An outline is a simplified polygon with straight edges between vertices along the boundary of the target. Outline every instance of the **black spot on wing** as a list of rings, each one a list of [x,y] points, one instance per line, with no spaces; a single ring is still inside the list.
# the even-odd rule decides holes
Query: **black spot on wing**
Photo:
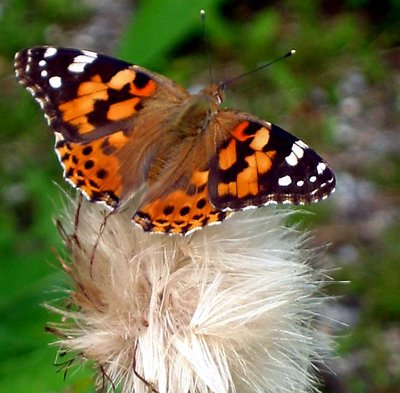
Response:
[[[151,78],[146,74],[140,71],[136,71],[136,75],[134,80],[133,82],[135,86],[139,89],[140,89],[146,86],[150,80]]]

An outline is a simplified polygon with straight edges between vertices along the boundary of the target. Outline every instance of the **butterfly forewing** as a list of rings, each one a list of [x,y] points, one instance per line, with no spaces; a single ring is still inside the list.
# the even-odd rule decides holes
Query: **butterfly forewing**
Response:
[[[275,125],[257,119],[250,116],[242,115],[243,119],[232,129],[231,137],[227,138],[219,147],[216,155],[211,161],[210,167],[209,188],[210,200],[215,207],[222,210],[238,210],[251,206],[260,206],[270,203],[288,203],[299,204],[310,203],[322,199],[334,190],[335,180],[333,173],[319,155],[299,139]]]
[[[56,143],[55,148],[64,169],[64,177],[74,186],[82,190],[90,200],[104,202],[112,207],[116,207],[130,196],[142,185],[145,180],[149,159],[158,153],[154,142],[158,142],[163,133],[162,112],[170,113],[189,95],[184,89],[159,75],[117,59],[89,51],[49,47],[36,47],[18,52],[15,61],[15,67],[17,78],[31,93],[42,108],[49,123],[56,134]],[[168,103],[160,108],[159,102]]]

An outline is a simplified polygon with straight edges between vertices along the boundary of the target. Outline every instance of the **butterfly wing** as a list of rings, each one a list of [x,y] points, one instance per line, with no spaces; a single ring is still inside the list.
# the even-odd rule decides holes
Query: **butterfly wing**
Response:
[[[36,47],[20,51],[15,57],[15,67],[17,79],[29,90],[42,108],[49,123],[56,135],[56,143],[55,148],[64,169],[64,177],[74,186],[82,190],[91,201],[103,201],[114,208],[127,199],[143,184],[151,161],[157,153],[157,141],[164,129],[162,122],[166,117],[171,116],[188,94],[185,90],[168,79],[157,74],[117,59],[91,52],[72,49],[48,47]]]
[[[335,178],[333,173],[326,163],[317,153],[296,137],[275,125],[246,114],[230,111],[225,111],[220,114],[218,121],[223,128],[225,123],[230,124],[231,130],[230,135],[218,146],[216,154],[210,161],[210,167],[208,189],[211,204],[218,210],[238,210],[251,206],[256,207],[271,203],[285,203],[302,204],[315,202],[328,196],[335,189]]]
[[[182,147],[181,156],[187,158],[180,162],[180,166],[173,164],[171,174],[166,171],[164,180],[154,192],[150,192],[147,198],[134,215],[133,220],[147,231],[165,233],[178,233],[185,234],[209,224],[220,222],[229,215],[229,210],[235,211],[251,206],[256,207],[271,203],[290,203],[299,204],[310,203],[322,199],[335,189],[335,177],[321,157],[296,137],[276,126],[244,113],[226,110],[220,111],[210,123],[207,131],[200,135],[187,151]]]
[[[201,170],[195,170],[188,181],[180,181],[177,185],[170,187],[168,191],[142,204],[133,217],[133,221],[141,226],[146,231],[161,233],[172,233],[187,234],[206,225],[220,222],[230,214],[216,209],[210,203],[208,193],[208,177],[209,171],[206,167]]]

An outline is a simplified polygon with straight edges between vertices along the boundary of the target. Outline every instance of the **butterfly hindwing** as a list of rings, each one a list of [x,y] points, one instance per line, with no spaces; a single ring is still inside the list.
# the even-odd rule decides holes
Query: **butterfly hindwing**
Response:
[[[208,193],[208,180],[209,170],[203,168],[203,170],[195,170],[189,181],[173,189],[165,195],[153,199],[140,207],[133,217],[134,222],[142,226],[147,231],[159,233],[178,233],[185,234],[209,224],[220,222],[229,214],[214,208],[210,203]]]
[[[310,203],[322,199],[334,190],[335,180],[333,173],[319,155],[296,137],[275,125],[250,117],[238,122],[227,139],[219,146],[216,156],[211,160],[210,167],[209,190],[211,203],[218,209],[238,210],[251,206],[260,206],[270,203],[288,203],[299,204]]]

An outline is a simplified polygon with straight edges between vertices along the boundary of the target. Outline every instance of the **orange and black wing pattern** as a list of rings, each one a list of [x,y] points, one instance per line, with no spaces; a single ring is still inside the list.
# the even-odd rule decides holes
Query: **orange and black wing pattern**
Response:
[[[304,204],[318,201],[328,196],[335,189],[335,178],[333,173],[326,163],[317,153],[296,137],[275,125],[250,117],[243,117],[231,131],[231,136],[221,143],[215,156],[210,163],[210,167],[208,191],[211,204],[219,210],[239,210],[252,206],[257,207],[273,203],[281,203]]]
[[[196,170],[192,175],[189,181],[184,183],[167,193],[143,204],[134,215],[133,219],[135,223],[141,225],[145,231],[160,233],[172,233],[186,234],[190,233],[206,225],[218,223],[225,219],[230,213],[221,211],[210,204],[208,192],[208,183],[209,171],[206,167],[201,170]]]
[[[56,139],[55,149],[64,169],[64,177],[75,187],[79,188],[91,201],[101,201],[115,208],[126,195],[131,195],[133,190],[126,187],[129,179],[124,179],[126,173],[139,178],[140,170],[132,164],[132,156],[135,152],[135,140],[145,133],[142,120],[141,128],[136,126],[138,115],[142,114],[147,102],[163,89],[155,74],[126,62],[90,51],[50,47],[35,47],[18,52],[15,59],[15,69],[17,78],[32,94],[43,110],[49,124],[55,133]],[[182,90],[173,86],[168,90],[183,95]],[[141,184],[128,184],[130,188],[138,188]]]

